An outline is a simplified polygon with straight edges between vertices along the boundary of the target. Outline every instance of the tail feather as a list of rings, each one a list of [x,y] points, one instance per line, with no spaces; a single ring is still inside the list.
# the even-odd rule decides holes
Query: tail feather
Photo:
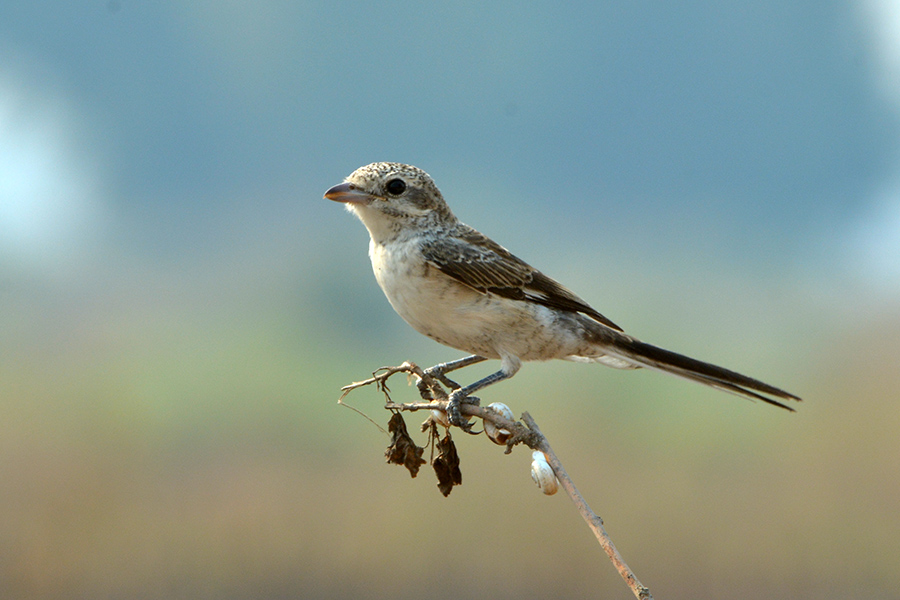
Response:
[[[625,335],[618,335],[615,344],[606,352],[620,357],[639,366],[669,373],[753,400],[759,400],[794,412],[794,409],[776,399],[801,401],[799,397],[774,386],[727,369],[673,352],[636,340]]]

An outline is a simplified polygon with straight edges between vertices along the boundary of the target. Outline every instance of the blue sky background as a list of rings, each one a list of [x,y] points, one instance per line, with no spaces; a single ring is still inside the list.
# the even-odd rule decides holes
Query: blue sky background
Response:
[[[516,211],[525,205],[537,215],[557,214],[578,238],[597,234],[617,244],[631,241],[654,254],[700,236],[706,252],[749,262],[801,262],[831,273],[862,270],[869,284],[897,288],[900,270],[890,259],[897,218],[898,93],[889,83],[897,73],[889,21],[878,12],[878,4],[801,2],[573,5],[569,10],[498,2],[428,8],[405,4],[238,3],[143,4],[117,1],[92,5],[22,4],[5,9],[2,30],[2,227],[7,252],[51,270],[58,257],[89,248],[130,248],[141,258],[215,243],[231,229],[230,211],[243,212],[251,195],[254,214],[262,223],[300,205],[299,237],[333,207],[318,201],[321,189],[363,163],[384,159],[416,163],[433,173],[463,218],[481,208],[515,231]]]
[[[393,314],[370,275],[363,227],[321,193],[363,164],[378,160],[409,162],[430,172],[458,216],[572,288],[613,320],[645,340],[755,375],[807,398],[794,418],[662,376],[564,364],[530,365],[490,397],[531,412],[560,446],[577,481],[617,533],[627,558],[659,597],[734,596],[889,597],[896,592],[898,418],[896,360],[900,313],[900,8],[888,0],[831,1],[538,3],[158,2],[14,2],[0,11],[0,466],[0,591],[6,597],[196,597],[414,597],[449,568],[465,569],[471,580],[460,589],[430,588],[433,595],[512,597],[527,587],[507,583],[542,566],[528,548],[543,546],[558,562],[532,593],[628,597],[611,569],[606,574],[564,502],[534,497],[528,480],[479,440],[463,440],[466,485],[445,502],[427,481],[405,479],[382,464],[383,438],[367,422],[333,406],[338,388],[384,364],[440,362],[458,355],[414,333]],[[381,559],[413,541],[427,555],[454,549],[446,565],[428,564],[393,582]],[[484,541],[493,535],[517,549],[499,566]],[[433,544],[428,532],[441,517],[464,524]],[[359,392],[360,407],[378,416],[380,396]],[[420,512],[386,514],[383,507],[416,505]]]

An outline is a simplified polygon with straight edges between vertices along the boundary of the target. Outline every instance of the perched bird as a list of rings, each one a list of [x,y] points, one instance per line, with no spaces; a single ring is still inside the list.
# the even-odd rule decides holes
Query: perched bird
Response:
[[[645,343],[629,335],[564,286],[540,272],[486,236],[456,219],[429,174],[415,166],[380,161],[360,168],[325,193],[324,198],[344,203],[364,224],[370,235],[369,253],[375,277],[395,311],[417,331],[441,343],[473,355],[436,366],[430,372],[445,381],[444,373],[488,359],[500,359],[500,370],[480,380],[451,391],[448,415],[452,424],[465,426],[458,405],[475,391],[513,376],[524,361],[562,359],[600,363],[620,369],[648,368],[666,372],[722,390],[791,410],[782,400],[801,400],[796,395],[738,373]]]

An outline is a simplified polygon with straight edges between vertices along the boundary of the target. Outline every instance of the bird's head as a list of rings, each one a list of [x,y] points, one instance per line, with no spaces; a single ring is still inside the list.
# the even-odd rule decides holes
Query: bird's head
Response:
[[[430,176],[424,171],[414,166],[398,163],[376,162],[357,169],[346,178],[344,182],[329,189],[323,196],[327,199],[345,203],[346,207],[360,218],[374,239],[378,241],[394,236],[399,232],[453,224],[456,220]]]

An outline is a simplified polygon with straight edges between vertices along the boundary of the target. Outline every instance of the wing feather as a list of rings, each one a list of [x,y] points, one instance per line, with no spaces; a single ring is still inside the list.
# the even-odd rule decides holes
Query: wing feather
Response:
[[[531,302],[553,308],[584,314],[604,325],[618,331],[622,329],[591,307],[586,302],[562,285],[529,265],[489,238],[464,224],[450,236],[443,236],[438,240],[424,242],[422,248],[425,259],[443,273],[484,294],[492,294],[511,299]]]

